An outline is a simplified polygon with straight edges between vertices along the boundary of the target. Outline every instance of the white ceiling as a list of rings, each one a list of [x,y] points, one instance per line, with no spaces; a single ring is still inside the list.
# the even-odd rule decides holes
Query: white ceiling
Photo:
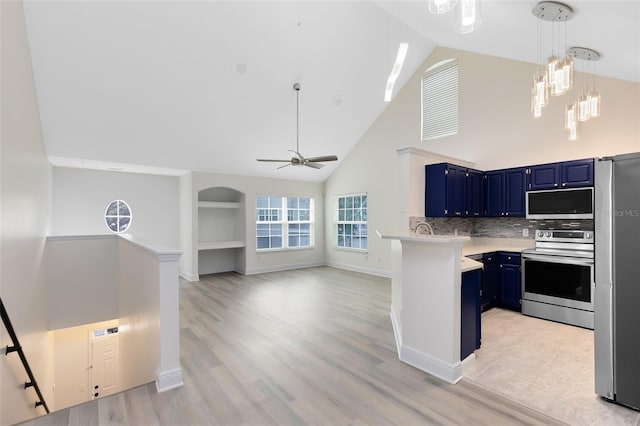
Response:
[[[409,41],[410,49],[396,88],[397,92],[437,45],[530,62],[537,62],[537,20],[530,11],[538,1],[482,1],[483,26],[472,34],[462,35],[453,32],[453,16],[429,15],[426,1],[295,1],[282,2],[212,1],[25,1],[25,10],[46,149],[54,164],[137,171],[136,164],[158,173],[184,170],[322,181],[335,169],[337,163],[328,163],[321,171],[300,166],[276,170],[277,163],[256,163],[255,158],[288,158],[296,143],[294,82],[300,82],[300,152],[306,156],[337,155],[342,160],[387,105],[383,100],[384,87],[400,41]],[[595,67],[595,73],[640,83],[640,1],[580,1],[569,2],[575,12],[574,19],[567,24],[568,44],[596,49],[603,56]]]

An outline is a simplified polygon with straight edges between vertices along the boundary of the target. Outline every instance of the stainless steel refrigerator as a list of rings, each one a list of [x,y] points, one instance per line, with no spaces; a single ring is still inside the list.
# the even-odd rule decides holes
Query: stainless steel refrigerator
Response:
[[[640,152],[596,160],[595,165],[594,219],[595,257],[594,337],[595,343],[595,390],[597,394],[621,404],[640,409]]]

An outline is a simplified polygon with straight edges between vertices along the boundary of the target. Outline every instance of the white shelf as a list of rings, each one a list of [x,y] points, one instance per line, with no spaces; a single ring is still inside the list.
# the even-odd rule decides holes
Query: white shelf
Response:
[[[245,241],[220,241],[218,242],[213,242],[199,243],[198,250],[214,250],[219,249],[236,248],[240,248],[245,247]]]
[[[220,208],[235,209],[240,208],[241,204],[242,203],[236,202],[224,202],[204,201],[198,201],[198,207],[201,208]]]

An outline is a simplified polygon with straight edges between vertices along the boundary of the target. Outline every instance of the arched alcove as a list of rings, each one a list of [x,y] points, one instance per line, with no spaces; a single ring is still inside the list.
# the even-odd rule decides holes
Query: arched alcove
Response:
[[[232,188],[224,187],[211,187],[198,192],[198,275],[233,271],[237,270],[238,266],[244,264],[245,230],[245,194]]]

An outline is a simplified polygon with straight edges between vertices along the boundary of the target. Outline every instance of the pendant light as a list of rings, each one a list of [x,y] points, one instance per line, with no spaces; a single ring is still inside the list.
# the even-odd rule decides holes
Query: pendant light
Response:
[[[455,8],[455,17],[454,30],[459,33],[464,34],[472,32],[480,26],[482,21],[480,14],[480,0],[459,0]]]
[[[429,0],[429,11],[434,14],[443,14],[448,12],[452,10],[456,3],[456,0]]]

